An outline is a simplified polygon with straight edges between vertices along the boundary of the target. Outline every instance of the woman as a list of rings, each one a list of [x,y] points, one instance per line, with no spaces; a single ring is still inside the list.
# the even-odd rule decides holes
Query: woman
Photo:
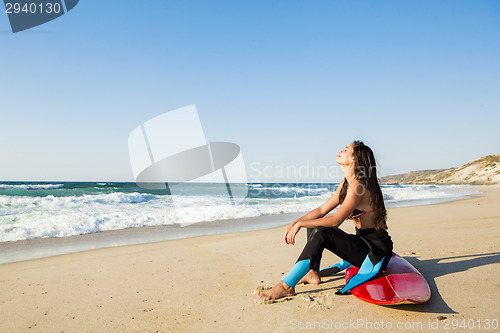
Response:
[[[381,190],[376,175],[376,165],[372,150],[361,141],[355,141],[339,152],[336,161],[342,168],[345,177],[330,199],[325,202],[322,206],[315,209],[290,224],[287,229],[284,236],[285,242],[293,245],[297,234],[301,228],[308,228],[308,239],[304,249],[291,271],[273,288],[258,295],[261,299],[268,300],[295,295],[294,287],[299,282],[316,284],[321,283],[319,269],[322,252],[326,248],[340,257],[342,261],[334,266],[334,272],[340,271],[352,265],[359,267],[359,272],[336,294],[344,294],[356,286],[371,279],[380,269],[384,270],[392,255],[393,243],[387,232],[386,211]],[[356,230],[356,235],[348,234],[338,228],[344,220],[349,218],[353,220]],[[340,205],[339,209],[331,216],[324,216]]]

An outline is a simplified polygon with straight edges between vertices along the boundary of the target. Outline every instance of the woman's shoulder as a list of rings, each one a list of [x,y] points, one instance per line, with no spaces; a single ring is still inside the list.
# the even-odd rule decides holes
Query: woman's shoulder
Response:
[[[353,180],[350,185],[348,189],[348,191],[350,191],[357,196],[360,197],[370,196],[370,192],[368,188],[362,183],[357,180]]]

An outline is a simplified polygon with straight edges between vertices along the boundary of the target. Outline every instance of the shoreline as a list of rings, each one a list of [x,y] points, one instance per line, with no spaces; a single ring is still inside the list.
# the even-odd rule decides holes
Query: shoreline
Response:
[[[32,260],[105,248],[153,243],[221,234],[270,229],[284,225],[306,213],[291,213],[232,219],[195,223],[186,226],[174,225],[168,225],[133,227],[124,229],[110,230],[94,233],[71,236],[32,239],[4,242],[0,242],[0,251],[3,255],[0,259],[0,265],[28,260]]]
[[[0,259],[0,265],[3,264],[43,258],[104,248],[122,246],[144,244],[210,235],[270,229],[285,225],[307,213],[306,211],[299,213],[289,213],[229,219],[195,223],[181,227],[180,224],[134,227],[122,229],[101,231],[94,233],[60,237],[52,237],[0,242],[0,251],[2,255]],[[460,197],[432,199],[409,200],[409,202],[401,201],[387,207],[394,208],[415,207],[440,204],[469,199],[481,193],[471,194]]]
[[[469,199],[433,205],[389,209],[389,232],[395,243],[394,250],[419,270],[428,281],[432,292],[431,300],[424,304],[387,307],[365,303],[353,296],[338,296],[333,293],[345,283],[342,273],[329,277],[319,285],[297,286],[295,296],[286,301],[273,304],[260,304],[253,292],[257,287],[276,284],[293,265],[305,243],[305,231],[300,231],[295,247],[283,243],[284,226],[263,230],[213,235],[136,245],[113,247],[0,265],[0,297],[3,303],[0,312],[0,331],[23,331],[33,329],[43,332],[64,331],[186,332],[201,331],[290,332],[317,323],[365,323],[356,327],[339,331],[374,332],[373,324],[390,323],[394,332],[398,323],[417,325],[405,331],[420,332],[443,331],[446,320],[467,321],[473,318],[475,326],[500,319],[496,298],[499,291],[497,277],[500,273],[500,252],[497,247],[500,236],[500,186],[481,187],[482,193]],[[325,250],[321,266],[326,267],[338,261],[335,255]],[[352,233],[353,225],[345,222],[340,228]],[[439,315],[447,318],[438,321]]]

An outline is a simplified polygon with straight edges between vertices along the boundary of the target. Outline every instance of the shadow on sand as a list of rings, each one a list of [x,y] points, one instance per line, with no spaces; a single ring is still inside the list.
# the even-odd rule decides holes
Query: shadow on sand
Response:
[[[440,294],[437,286],[434,280],[438,277],[454,273],[466,271],[472,268],[496,263],[500,263],[500,252],[493,252],[480,254],[456,256],[424,260],[420,260],[416,257],[404,257],[407,261],[420,271],[427,281],[431,289],[432,297],[427,303],[414,305],[401,305],[392,308],[408,311],[412,311],[432,313],[458,313],[450,308]],[[453,260],[453,262],[444,262],[442,261]]]

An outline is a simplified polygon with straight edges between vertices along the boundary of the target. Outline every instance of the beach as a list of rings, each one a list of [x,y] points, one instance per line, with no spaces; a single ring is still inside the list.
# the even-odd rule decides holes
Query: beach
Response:
[[[112,247],[0,265],[0,332],[34,331],[47,332],[199,332],[279,332],[302,331],[321,331],[365,332],[380,331],[432,332],[443,331],[497,331],[500,311],[496,297],[500,296],[500,247],[500,185],[478,187],[481,193],[468,199],[425,206],[390,208],[388,212],[389,232],[394,240],[394,251],[406,259],[424,275],[431,287],[432,295],[430,301],[422,305],[380,306],[366,303],[351,295],[335,296],[335,291],[345,283],[342,273],[326,278],[322,284],[315,286],[297,285],[297,294],[286,301],[261,305],[254,291],[260,287],[273,286],[291,269],[305,243],[305,230],[300,230],[294,247],[283,242],[284,226],[263,230],[212,235],[144,244]],[[337,263],[338,257],[326,251],[322,261],[322,268]],[[353,233],[352,221],[344,221],[342,230]]]

